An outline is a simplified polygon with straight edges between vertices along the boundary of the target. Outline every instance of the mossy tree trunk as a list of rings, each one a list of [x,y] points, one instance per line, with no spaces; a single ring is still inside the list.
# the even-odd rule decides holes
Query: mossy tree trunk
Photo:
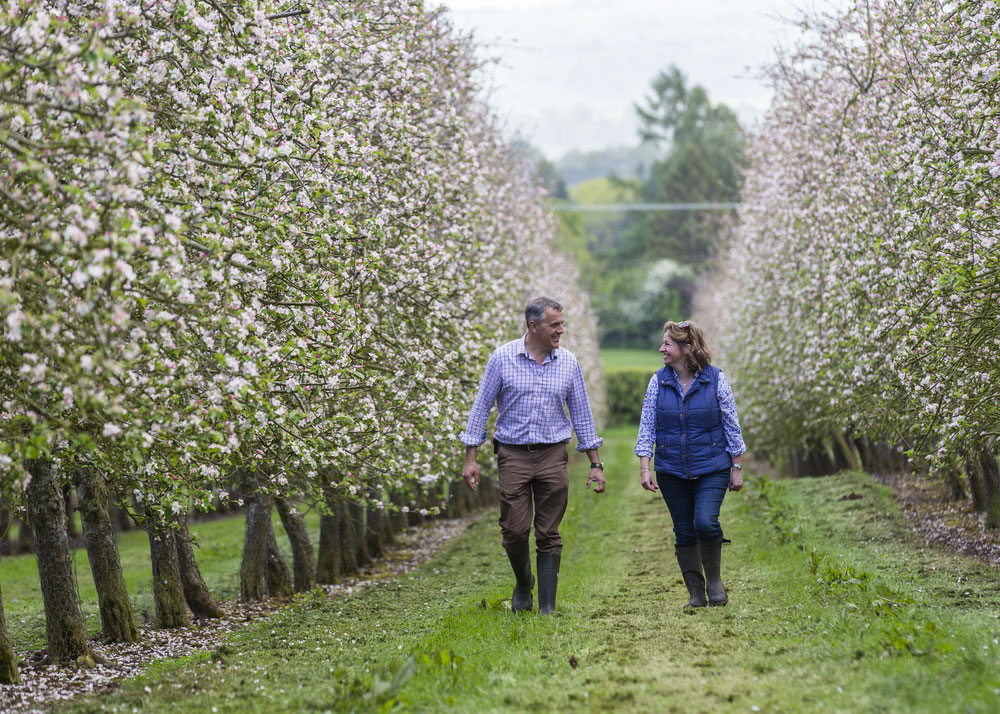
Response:
[[[259,601],[265,598],[265,561],[267,553],[268,534],[271,529],[270,518],[273,497],[260,492],[254,487],[252,478],[246,477],[241,480],[243,494],[246,505],[244,542],[240,573],[240,595],[242,601]]]
[[[49,663],[56,664],[72,662],[83,656],[91,656],[87,641],[83,617],[78,604],[66,529],[65,503],[61,486],[50,462],[38,458],[24,462],[31,477],[26,493],[31,524],[34,535],[46,622],[46,634]]]
[[[16,657],[6,624],[3,607],[2,588],[0,588],[0,684],[16,684],[20,682],[19,670]],[[0,559],[2,559],[2,552],[0,552]]]
[[[156,627],[160,629],[170,629],[189,626],[190,622],[181,579],[176,539],[176,529],[169,523],[157,523],[153,517],[148,517],[146,528],[149,537],[153,578],[153,589],[156,613],[155,617]]]
[[[222,616],[223,612],[212,596],[201,574],[195,558],[192,540],[186,522],[174,536],[177,552],[179,569],[184,597],[189,608],[196,617],[205,618],[218,618]]]
[[[283,598],[291,596],[294,592],[292,577],[287,565],[279,549],[271,520],[268,517],[267,544],[265,562],[265,578],[268,594],[273,597]]]
[[[304,592],[311,589],[316,578],[316,561],[310,537],[302,515],[293,502],[280,498],[275,501],[278,512],[292,548],[294,581],[294,587],[297,592]]]
[[[124,581],[115,535],[112,527],[109,506],[109,494],[103,475],[95,469],[83,468],[77,471],[77,482],[79,486],[79,506],[86,549],[97,593],[102,624],[102,634],[105,642],[138,642],[139,634],[128,593]]]

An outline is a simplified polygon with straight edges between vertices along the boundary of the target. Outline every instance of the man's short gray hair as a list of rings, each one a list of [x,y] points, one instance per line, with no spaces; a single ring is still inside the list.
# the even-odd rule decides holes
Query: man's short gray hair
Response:
[[[560,312],[564,311],[562,305],[553,299],[546,297],[536,297],[527,304],[525,311],[525,315],[526,327],[532,321],[540,323],[546,309],[551,308],[556,311]]]

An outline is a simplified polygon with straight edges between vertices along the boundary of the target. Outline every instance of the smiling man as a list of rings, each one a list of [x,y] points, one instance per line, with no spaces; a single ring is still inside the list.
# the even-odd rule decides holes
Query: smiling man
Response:
[[[603,442],[597,435],[581,369],[574,355],[559,345],[564,332],[563,307],[551,298],[539,297],[528,303],[525,311],[526,335],[497,348],[490,357],[465,430],[460,437],[466,447],[463,477],[470,489],[475,489],[480,479],[475,451],[486,439],[485,425],[495,402],[498,412],[493,443],[497,458],[501,503],[500,524],[503,544],[516,578],[511,604],[514,611],[532,610],[534,579],[531,568],[529,542],[533,508],[537,558],[539,611],[545,615],[554,612],[562,542],[558,529],[568,503],[568,444],[573,429],[577,432],[577,451],[586,451],[592,462],[586,486],[601,494],[606,486],[598,450]]]

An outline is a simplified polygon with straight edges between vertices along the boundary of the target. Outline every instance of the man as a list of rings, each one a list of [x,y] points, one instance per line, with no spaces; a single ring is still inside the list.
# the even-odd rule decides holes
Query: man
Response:
[[[539,611],[547,615],[554,611],[562,543],[558,528],[566,509],[568,493],[567,444],[574,428],[578,439],[577,451],[586,451],[592,464],[586,486],[601,494],[606,486],[598,450],[603,442],[596,433],[581,369],[574,355],[558,345],[564,330],[563,307],[551,298],[539,297],[528,303],[525,313],[527,331],[523,337],[499,347],[490,357],[465,430],[460,437],[466,448],[463,476],[469,488],[475,490],[480,477],[475,453],[486,438],[485,427],[494,402],[499,410],[493,442],[498,461],[502,541],[516,578],[512,599],[513,611],[532,610],[534,578],[530,563],[529,537],[533,505],[537,558]]]

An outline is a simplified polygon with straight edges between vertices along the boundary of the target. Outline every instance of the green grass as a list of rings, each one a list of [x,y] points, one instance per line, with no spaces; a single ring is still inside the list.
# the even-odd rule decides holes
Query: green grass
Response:
[[[643,349],[602,348],[600,352],[603,364],[605,370],[636,368],[649,368],[650,374],[663,366],[663,358],[655,348]]]
[[[909,543],[903,521],[887,492],[862,474],[779,482],[751,477],[747,492],[727,495],[721,520],[732,543],[724,549],[723,570],[731,598],[729,607],[686,611],[679,606],[688,600],[674,560],[669,518],[660,497],[639,489],[630,428],[604,434],[609,493],[598,496],[583,489],[586,463],[573,464],[570,506],[562,527],[565,543],[556,616],[513,614],[503,605],[513,584],[492,511],[416,573],[379,584],[349,598],[328,599],[316,593],[301,596],[274,618],[239,631],[226,648],[155,665],[112,695],[61,706],[60,711],[225,712],[324,711],[517,712],[993,712],[1000,706],[1000,590],[991,567]],[[862,498],[839,501],[852,492]]]

